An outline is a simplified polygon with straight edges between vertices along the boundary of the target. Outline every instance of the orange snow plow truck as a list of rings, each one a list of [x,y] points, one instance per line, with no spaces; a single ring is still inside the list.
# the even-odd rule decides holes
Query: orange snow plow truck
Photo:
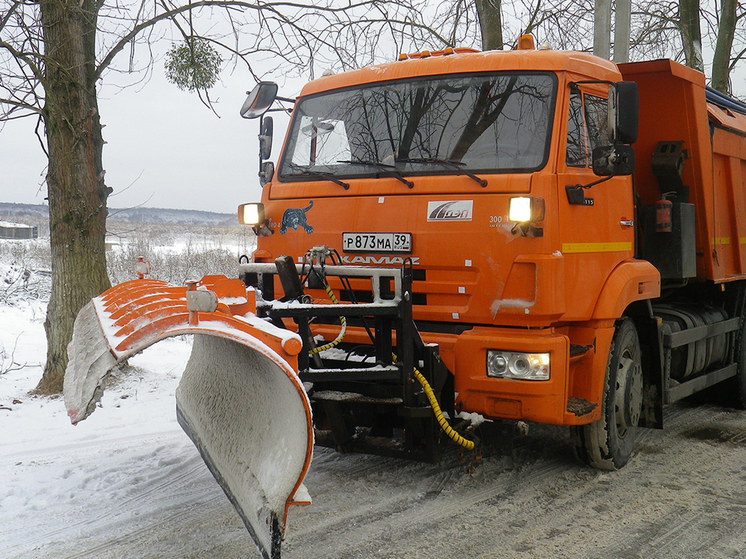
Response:
[[[472,449],[476,436],[457,417],[467,411],[495,420],[570,426],[579,459],[599,469],[619,469],[631,458],[637,427],[663,428],[662,406],[719,383],[728,384],[742,406],[746,400],[746,106],[706,88],[704,75],[668,60],[617,65],[587,54],[533,49],[529,40],[524,48],[504,53],[454,49],[401,56],[396,62],[323,77],[307,85],[293,104],[291,123],[276,166],[270,161],[273,125],[267,110],[279,110],[276,84],[259,83],[242,107],[242,116],[260,119],[262,202],[240,206],[239,219],[257,233],[257,251],[241,259],[238,279],[210,276],[183,288],[144,278],[120,285],[91,301],[78,318],[64,395],[74,423],[93,412],[106,371],[122,360],[170,334],[195,333],[193,352],[177,393],[178,418],[248,527],[263,557],[278,557],[289,505],[311,500],[302,485],[315,444],[434,461],[448,439]]]

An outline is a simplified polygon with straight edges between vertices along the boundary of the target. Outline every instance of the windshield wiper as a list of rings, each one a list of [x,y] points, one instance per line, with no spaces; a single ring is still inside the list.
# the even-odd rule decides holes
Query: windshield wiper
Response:
[[[312,170],[307,167],[305,167],[292,163],[291,162],[290,167],[294,170],[299,171],[297,174],[300,176],[312,176],[321,178],[332,182],[341,186],[346,190],[350,188],[349,184],[338,179],[332,173],[328,173],[319,171]]]
[[[404,163],[425,164],[435,164],[445,166],[459,171],[459,174],[463,174],[475,181],[483,188],[487,186],[487,181],[479,177],[464,167],[466,164],[462,162],[458,161],[436,158],[399,158],[395,161]]]
[[[347,164],[374,167],[395,178],[404,184],[409,188],[413,188],[414,183],[405,179],[395,166],[373,161],[363,160],[344,160],[336,162]]]

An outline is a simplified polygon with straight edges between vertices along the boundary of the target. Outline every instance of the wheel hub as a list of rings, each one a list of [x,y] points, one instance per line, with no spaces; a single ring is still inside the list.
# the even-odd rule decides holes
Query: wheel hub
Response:
[[[639,424],[642,402],[642,395],[643,387],[641,369],[629,353],[625,352],[620,358],[617,373],[617,385],[615,393],[616,421],[617,433],[622,439],[629,429],[635,427]]]

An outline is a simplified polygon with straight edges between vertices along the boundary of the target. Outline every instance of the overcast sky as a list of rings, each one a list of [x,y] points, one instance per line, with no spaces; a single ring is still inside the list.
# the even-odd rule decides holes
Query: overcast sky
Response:
[[[220,119],[207,109],[194,94],[182,91],[165,80],[162,61],[158,61],[149,83],[120,89],[105,85],[100,91],[99,102],[105,145],[103,154],[107,185],[114,189],[108,203],[111,208],[148,207],[205,210],[233,214],[239,204],[259,200],[261,193],[257,177],[258,157],[258,121],[242,119],[238,112],[253,81],[247,72],[224,73],[222,82],[211,91]],[[46,194],[43,182],[45,159],[33,132],[36,123],[33,118],[9,123],[0,132],[0,202],[43,204]],[[283,75],[267,76],[280,83],[280,95],[294,98],[299,92],[303,80],[286,81]],[[276,161],[282,145],[285,125],[275,116],[275,142],[271,160]],[[746,94],[746,68],[742,67],[740,73],[734,80],[734,88],[741,95]]]
[[[255,84],[248,73],[224,74],[222,82],[211,91],[220,119],[202,104],[196,95],[180,90],[165,80],[162,61],[157,63],[151,82],[122,89],[104,86],[100,91],[99,102],[105,144],[103,153],[106,182],[114,191],[109,200],[109,207],[119,208],[140,206],[185,209],[198,209],[233,214],[239,204],[259,199],[261,193],[257,178],[258,156],[258,121],[242,119],[238,113],[247,92]],[[6,124],[0,135],[1,170],[0,175],[0,201],[7,202],[43,204],[46,194],[43,184],[45,158],[34,135],[35,119],[31,118]],[[273,159],[280,150],[283,125],[279,125],[276,134]],[[299,92],[300,82],[284,84],[289,90],[281,93],[294,96]],[[272,77],[277,81],[284,79],[282,75]]]

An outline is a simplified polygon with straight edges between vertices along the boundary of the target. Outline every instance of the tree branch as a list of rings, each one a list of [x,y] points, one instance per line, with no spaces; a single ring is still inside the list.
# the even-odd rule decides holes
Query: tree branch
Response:
[[[0,40],[0,49],[4,49],[8,51],[15,60],[21,61],[27,65],[37,80],[44,85],[45,81],[43,73],[37,65],[35,60],[26,53],[21,52],[15,49],[13,46],[6,42]]]
[[[41,115],[43,110],[35,106],[29,104],[14,100],[5,98],[0,98],[0,105],[9,105],[14,108],[7,114],[9,114],[16,110],[24,110],[29,111],[29,113]],[[8,118],[4,118],[1,120],[11,120]],[[22,115],[25,116],[32,116],[30,115]]]
[[[109,66],[117,54],[131,41],[143,31],[154,26],[158,23],[173,18],[178,15],[203,8],[240,8],[257,12],[268,11],[280,15],[281,8],[291,8],[299,10],[308,10],[308,5],[294,2],[259,3],[255,4],[237,0],[201,0],[180,6],[175,7],[142,22],[134,27],[117,42],[97,66],[95,73],[97,78],[101,76],[102,72]],[[336,14],[349,12],[354,9],[373,6],[376,4],[376,0],[365,0],[355,3],[351,3],[342,7],[315,6],[314,11],[321,13]],[[303,29],[304,33],[309,30]]]

